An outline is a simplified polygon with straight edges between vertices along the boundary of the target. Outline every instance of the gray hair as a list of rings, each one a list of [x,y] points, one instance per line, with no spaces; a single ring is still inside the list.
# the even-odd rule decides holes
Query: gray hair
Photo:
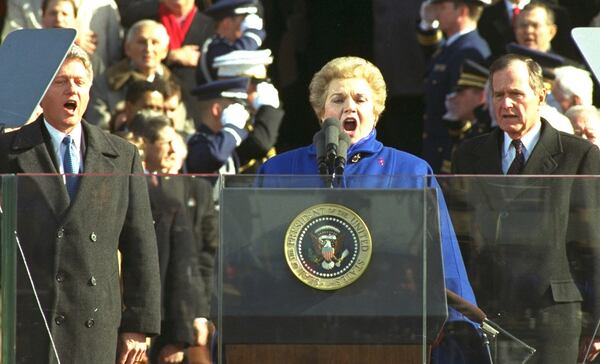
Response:
[[[600,120],[600,112],[595,106],[591,105],[578,105],[570,107],[565,113],[565,115],[572,123],[578,116],[585,116],[587,120],[593,119]]]
[[[593,98],[593,91],[594,85],[590,73],[582,69],[571,66],[558,67],[554,70],[556,78],[553,87],[558,88],[565,98],[572,98],[574,95],[579,97],[583,105],[591,105]]]
[[[152,29],[158,29],[161,40],[166,48],[169,44],[170,38],[166,29],[162,24],[154,20],[148,19],[143,19],[138,21],[131,26],[127,32],[125,40],[125,44],[130,43],[143,27],[148,27]]]

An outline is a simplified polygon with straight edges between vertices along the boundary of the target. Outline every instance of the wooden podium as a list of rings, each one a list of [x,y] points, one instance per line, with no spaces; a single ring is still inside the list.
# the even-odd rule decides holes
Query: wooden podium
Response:
[[[219,253],[216,307],[218,311],[217,326],[220,362],[233,363],[428,363],[431,343],[437,338],[447,317],[435,189],[424,188],[342,188],[307,188],[295,180],[288,181],[277,175],[276,182],[255,184],[225,183],[221,191],[221,247]],[[351,263],[356,255],[349,247],[352,240],[358,249],[364,248],[360,239],[351,240],[350,236],[361,236],[365,232],[353,232],[357,219],[350,214],[345,221],[343,212],[332,218],[324,206],[342,206],[356,214],[366,227],[372,242],[370,259],[359,277],[349,285],[336,289],[321,290],[313,284],[323,277],[337,274],[334,269],[311,263],[320,251],[312,245],[317,240],[314,231],[350,229],[339,234],[343,246],[351,251],[346,262]],[[291,232],[299,229],[298,255],[308,251],[306,256],[298,260],[318,276],[303,279],[288,265]],[[340,229],[330,226],[339,223]],[[340,270],[349,269],[340,264]]]
[[[269,364],[274,364],[337,363],[355,364],[374,363],[390,363],[419,364],[423,363],[421,345],[228,345],[225,350],[226,363]],[[427,359],[431,351],[427,348]]]

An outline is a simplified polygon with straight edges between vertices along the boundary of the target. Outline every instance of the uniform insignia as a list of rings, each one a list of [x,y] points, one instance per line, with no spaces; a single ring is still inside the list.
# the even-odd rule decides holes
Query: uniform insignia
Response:
[[[289,267],[299,280],[311,287],[322,290],[334,290],[342,288],[356,281],[365,271],[370,261],[372,245],[370,232],[362,219],[353,211],[343,206],[335,204],[320,204],[311,207],[302,212],[291,222],[286,233],[284,245],[284,253]]]
[[[351,159],[352,164],[353,163],[357,163],[361,158],[361,154],[359,153],[355,154]]]
[[[445,72],[447,67],[446,68],[446,64],[435,64],[433,70],[433,71],[438,72]]]

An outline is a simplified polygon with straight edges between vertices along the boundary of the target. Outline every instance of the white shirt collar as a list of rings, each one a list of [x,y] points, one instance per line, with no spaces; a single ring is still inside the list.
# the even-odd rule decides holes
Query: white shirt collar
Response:
[[[513,13],[513,9],[514,5],[512,1],[508,0],[504,0],[505,5],[507,10],[508,15],[510,20],[512,20]],[[517,6],[521,9],[522,9],[527,5],[529,4],[531,0],[521,0]]]
[[[52,142],[53,150],[57,159],[59,167],[61,173],[64,173],[62,165],[62,157],[61,148],[62,142],[64,138],[67,134],[60,131],[55,128],[44,118],[44,123],[49,134]],[[74,142],[77,151],[80,156],[82,155],[81,151],[82,137],[82,127],[80,122],[71,130],[70,134]]]
[[[444,46],[449,46],[461,36],[470,32],[474,31],[477,28],[475,27],[469,27],[467,28],[462,30],[448,37],[445,41]]]
[[[539,121],[529,132],[522,137],[520,139],[523,144],[524,148],[523,152],[525,161],[527,161],[531,154],[535,146],[539,140],[541,133],[541,121]],[[515,156],[515,148],[511,145],[512,140],[508,134],[504,131],[504,137],[502,153],[502,162],[503,172],[506,173]]]

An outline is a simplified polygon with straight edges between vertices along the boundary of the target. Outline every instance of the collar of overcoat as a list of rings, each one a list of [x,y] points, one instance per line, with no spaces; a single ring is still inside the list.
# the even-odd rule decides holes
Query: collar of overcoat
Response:
[[[71,205],[61,176],[57,175],[58,171],[50,137],[43,123],[43,115],[35,121],[29,125],[24,126],[16,136],[11,147],[11,151],[16,154],[16,161],[21,171],[20,174],[36,175],[35,180],[42,194],[54,211],[56,217],[63,217],[68,210],[72,210],[79,204],[85,204],[86,196],[90,196],[93,191],[97,190],[101,181],[117,172],[114,161],[119,155],[118,150],[104,131],[92,126],[82,119],[83,134],[85,139],[84,174],[81,178],[77,194]]]

